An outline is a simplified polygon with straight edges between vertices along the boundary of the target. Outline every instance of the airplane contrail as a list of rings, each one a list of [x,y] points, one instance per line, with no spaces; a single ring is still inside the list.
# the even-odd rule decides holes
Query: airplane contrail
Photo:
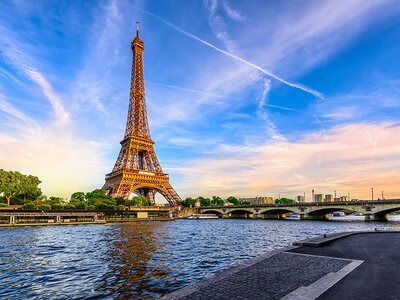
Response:
[[[319,98],[324,99],[323,94],[310,88],[299,84],[288,82],[287,80],[283,79],[267,70],[231,53],[221,49],[195,35],[188,32],[175,25],[164,19],[152,13],[140,8],[136,8],[139,10],[157,19],[172,28],[187,36],[192,38],[214,49],[219,52],[224,54],[245,64],[252,67],[273,78],[289,86],[302,90]]]

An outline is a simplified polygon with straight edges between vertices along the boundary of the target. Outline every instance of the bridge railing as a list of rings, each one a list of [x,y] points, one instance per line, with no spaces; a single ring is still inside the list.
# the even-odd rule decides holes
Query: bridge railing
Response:
[[[238,208],[252,208],[267,207],[265,208],[272,207],[298,207],[311,206],[309,207],[316,206],[332,206],[355,205],[363,205],[370,204],[368,205],[379,204],[400,204],[400,199],[387,199],[383,200],[364,200],[350,201],[328,202],[310,202],[294,203],[272,204],[268,204],[246,205],[238,205],[216,206],[204,206],[199,208],[204,209],[217,209]]]

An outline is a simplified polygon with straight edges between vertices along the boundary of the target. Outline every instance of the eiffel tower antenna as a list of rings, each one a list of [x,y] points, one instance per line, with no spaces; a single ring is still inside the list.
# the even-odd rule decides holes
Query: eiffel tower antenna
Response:
[[[158,160],[153,146],[155,142],[151,139],[148,121],[146,104],[142,54],[144,50],[144,43],[139,37],[139,22],[137,22],[137,29],[136,36],[131,44],[133,57],[130,90],[129,105],[124,139],[120,142],[121,148],[112,172],[106,175],[106,181],[103,187],[109,196],[129,198],[132,193],[145,196],[150,202],[155,203],[155,194],[158,192],[163,195],[171,206],[179,205],[182,200],[170,184],[168,174],[164,173]]]

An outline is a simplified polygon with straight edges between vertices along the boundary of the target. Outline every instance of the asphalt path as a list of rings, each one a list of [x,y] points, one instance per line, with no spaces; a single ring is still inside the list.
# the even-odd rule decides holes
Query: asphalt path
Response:
[[[340,239],[318,248],[314,247],[303,246],[289,251],[290,252],[359,260],[365,261],[349,274],[322,294],[318,299],[400,299],[400,233],[368,233],[366,234],[357,234]]]

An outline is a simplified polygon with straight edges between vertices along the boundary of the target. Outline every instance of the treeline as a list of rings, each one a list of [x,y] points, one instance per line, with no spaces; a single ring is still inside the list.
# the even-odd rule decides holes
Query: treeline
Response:
[[[200,196],[198,198],[200,202],[200,206],[213,206],[211,205],[219,206],[223,206],[225,202],[221,197],[217,196],[213,196],[211,199]],[[226,199],[227,202],[232,204],[235,205],[250,205],[250,202],[244,201],[239,201],[236,197],[232,196],[231,196]],[[182,206],[189,207],[194,207],[197,200],[189,197],[182,201]]]
[[[76,192],[71,195],[71,198],[67,205],[64,206],[64,209],[77,209],[100,210],[124,210],[125,206],[151,206],[152,204],[146,197],[142,196],[134,196],[131,200],[127,200],[122,197],[108,197],[103,189],[95,189],[94,191],[86,193],[80,192]]]
[[[17,171],[6,171],[0,168],[0,198],[0,207],[6,207],[12,205],[22,205],[24,209],[34,209],[47,210],[51,209],[58,210],[67,209],[94,210],[124,210],[125,206],[142,206],[153,205],[143,196],[138,196],[134,197],[130,200],[126,200],[121,197],[108,197],[103,189],[96,189],[90,192],[76,192],[71,195],[69,201],[59,197],[48,197],[43,195],[41,189],[38,187],[41,182],[38,177],[31,175],[24,175]]]
[[[76,192],[72,194],[70,200],[67,202],[61,198],[57,197],[51,197],[48,199],[41,201],[40,205],[35,205],[35,203],[29,202],[25,203],[24,209],[34,209],[37,207],[43,210],[50,210],[48,209],[57,210],[124,210],[126,206],[149,206],[153,204],[148,201],[146,197],[142,196],[138,196],[134,197],[130,200],[126,200],[121,197],[108,197],[103,189],[96,189],[88,193],[80,192]]]
[[[8,206],[11,204],[23,204],[30,200],[34,200],[39,199],[42,195],[42,191],[38,186],[41,182],[38,177],[31,175],[24,175],[17,171],[6,171],[0,168],[0,194],[2,194],[1,200],[4,200],[0,204],[3,207]]]
[[[198,198],[200,202],[200,206],[223,206],[225,202],[221,197],[217,196],[213,196],[211,199],[200,196]],[[231,196],[226,199],[226,202],[230,203],[233,205],[251,205],[251,203],[247,201],[239,201],[236,197],[232,196]],[[182,205],[185,207],[194,207],[197,200],[197,198],[195,199],[189,197],[184,200],[183,199]],[[274,203],[279,204],[291,203],[296,202],[293,200],[288,198],[282,198],[278,199],[275,199]]]

